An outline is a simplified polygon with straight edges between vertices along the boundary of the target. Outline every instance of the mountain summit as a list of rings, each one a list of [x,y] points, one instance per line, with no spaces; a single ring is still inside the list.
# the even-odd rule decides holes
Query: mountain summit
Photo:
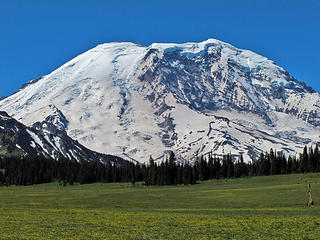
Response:
[[[49,121],[85,146],[94,151],[117,155],[129,159],[134,159],[141,162],[148,160],[150,155],[160,160],[172,149],[181,160],[193,160],[198,156],[211,152],[218,154],[228,153],[243,154],[246,159],[255,159],[261,151],[267,151],[271,148],[288,153],[294,153],[301,150],[304,144],[320,143],[320,94],[295,79],[286,71],[267,58],[247,50],[241,50],[229,44],[213,39],[198,43],[172,44],[162,44],[156,43],[146,47],[134,43],[120,42],[102,44],[78,56],[51,73],[26,85],[20,91],[0,101],[0,110],[5,111],[26,125],[30,126],[37,122]]]

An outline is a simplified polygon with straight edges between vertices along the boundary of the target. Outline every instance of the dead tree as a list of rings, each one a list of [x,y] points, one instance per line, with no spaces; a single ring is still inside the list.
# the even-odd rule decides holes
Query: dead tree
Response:
[[[312,199],[311,189],[311,185],[309,183],[308,185],[308,196],[307,207],[310,207],[314,206],[314,201]]]

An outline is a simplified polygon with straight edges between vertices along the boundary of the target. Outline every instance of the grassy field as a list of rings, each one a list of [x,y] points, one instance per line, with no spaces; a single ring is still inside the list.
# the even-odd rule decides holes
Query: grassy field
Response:
[[[133,186],[129,184],[101,184],[81,185],[62,187],[56,183],[22,187],[0,187],[0,239],[129,239],[306,239],[320,239],[320,174],[293,175],[248,178],[205,182],[191,186],[165,187],[146,187],[141,185]],[[305,206],[307,198],[307,182],[311,184],[315,207],[309,208]]]

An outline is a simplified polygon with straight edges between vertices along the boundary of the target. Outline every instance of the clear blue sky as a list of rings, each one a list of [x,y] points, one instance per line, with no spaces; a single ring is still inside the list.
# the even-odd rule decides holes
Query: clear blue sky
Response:
[[[12,94],[24,83],[30,80],[49,73],[77,55],[101,43],[113,41],[131,41],[146,45],[156,42],[175,42],[202,41],[212,37],[232,44],[237,47],[254,51],[271,59],[284,68],[297,79],[305,82],[316,90],[320,92],[320,79],[319,75],[320,59],[320,0],[186,0],[163,0],[159,1],[147,0],[86,0],[0,0],[0,75],[1,81],[0,96]]]

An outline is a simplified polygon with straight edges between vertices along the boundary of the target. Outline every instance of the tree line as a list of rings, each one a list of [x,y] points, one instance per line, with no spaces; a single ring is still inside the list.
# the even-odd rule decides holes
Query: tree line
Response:
[[[172,151],[168,159],[159,163],[155,162],[151,156],[148,164],[136,164],[129,162],[120,165],[109,162],[89,162],[85,161],[79,162],[64,159],[56,160],[37,157],[25,157],[21,159],[13,157],[0,158],[0,185],[4,186],[15,185],[28,185],[55,182],[65,186],[67,184],[72,185],[75,183],[84,184],[100,182],[106,183],[115,182],[130,182],[134,184],[137,182],[144,182],[146,186],[159,185],[165,185],[194,184],[200,181],[215,179],[234,178],[253,176],[258,176],[299,173],[316,172],[320,172],[320,155],[318,146],[303,149],[303,153],[296,157],[285,157],[282,153],[278,153],[272,149],[266,153],[261,153],[259,158],[254,161],[246,163],[241,155],[235,162],[230,154],[218,157],[214,154],[209,154],[205,157],[201,157],[192,164],[188,162],[182,164],[177,161]]]

